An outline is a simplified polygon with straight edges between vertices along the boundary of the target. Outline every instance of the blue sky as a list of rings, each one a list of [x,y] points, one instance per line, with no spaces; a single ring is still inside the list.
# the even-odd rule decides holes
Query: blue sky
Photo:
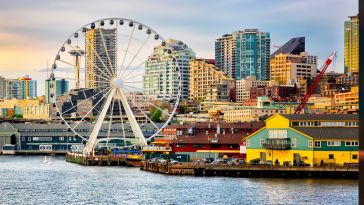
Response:
[[[53,59],[58,49],[68,36],[83,25],[98,19],[109,17],[121,17],[133,19],[143,23],[153,28],[166,38],[173,38],[183,41],[197,53],[197,57],[214,58],[214,40],[223,34],[246,28],[257,28],[271,34],[272,45],[281,45],[293,37],[306,36],[306,50],[313,55],[318,55],[320,66],[324,59],[333,51],[337,51],[338,58],[336,65],[336,71],[343,71],[343,44],[344,38],[343,25],[350,15],[356,15],[358,11],[358,0],[262,0],[258,1],[248,0],[228,0],[224,1],[212,0],[204,0],[194,1],[190,0],[178,1],[156,0],[102,0],[64,0],[60,1],[54,0],[45,1],[37,0],[28,1],[24,0],[2,0],[0,4],[0,74],[9,77],[17,77],[29,72],[36,80],[44,81],[46,74],[38,71],[46,67],[47,59]],[[272,48],[272,52],[276,49]]]

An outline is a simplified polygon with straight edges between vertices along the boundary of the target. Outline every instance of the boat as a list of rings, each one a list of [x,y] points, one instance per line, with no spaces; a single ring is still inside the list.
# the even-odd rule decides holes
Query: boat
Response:
[[[47,163],[49,165],[53,164],[52,163],[51,159],[50,157]]]
[[[143,161],[143,156],[139,155],[128,155],[126,158],[126,165],[129,166],[136,167],[140,167],[141,165],[142,159]]]

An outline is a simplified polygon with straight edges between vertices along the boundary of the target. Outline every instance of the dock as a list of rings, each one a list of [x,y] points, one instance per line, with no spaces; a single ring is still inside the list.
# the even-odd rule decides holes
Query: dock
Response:
[[[67,153],[66,157],[66,161],[72,163],[74,163],[86,166],[134,166],[139,167],[140,165],[140,161],[131,160],[125,155],[107,155],[87,156],[82,154],[72,153]]]
[[[192,163],[194,162],[173,164],[165,163],[164,164],[149,162],[146,161],[141,163],[141,170],[142,170],[169,175],[181,175],[200,176],[209,177],[213,176],[236,177],[266,177],[289,178],[337,178],[358,179],[358,175],[359,171],[357,166],[322,166],[314,167],[308,166],[304,167],[296,166],[264,166],[242,165],[228,165],[224,164],[220,165],[202,164]]]

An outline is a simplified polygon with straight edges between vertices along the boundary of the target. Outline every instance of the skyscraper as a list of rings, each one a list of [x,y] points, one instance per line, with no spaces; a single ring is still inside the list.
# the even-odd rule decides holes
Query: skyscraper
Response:
[[[258,80],[269,80],[270,72],[269,57],[270,59],[270,34],[266,32],[261,32],[257,29],[244,29],[246,30],[237,31],[230,34],[226,34],[215,41],[215,52],[216,66],[228,76],[238,80],[243,79],[249,76],[256,76]]]
[[[178,80],[178,72],[182,73],[181,74],[181,99],[188,99],[189,95],[189,61],[195,57],[195,52],[185,44],[181,41],[170,39],[166,39],[165,45],[161,45],[154,48],[154,52],[150,56],[146,62],[145,67],[145,73],[143,77],[143,87],[145,95],[156,95],[160,97],[167,98],[175,98],[178,93],[178,86],[180,82]],[[175,58],[177,62],[173,62],[173,58]],[[170,49],[171,53],[168,52]]]
[[[2,99],[6,97],[6,79],[2,76],[0,76],[0,99]]]
[[[358,73],[359,71],[359,22],[358,15],[356,16],[349,16],[350,20],[344,22],[344,67],[345,73]]]
[[[106,79],[110,78],[110,75],[116,72],[116,65],[117,55],[116,57],[117,50],[116,29],[107,29],[100,28],[96,29],[89,29],[86,33],[86,46],[85,50],[86,60],[86,70],[85,75],[87,88],[96,88],[102,90],[103,87],[109,84],[109,83]]]
[[[53,82],[54,90],[54,94],[55,96],[59,96],[64,94],[69,91],[69,82],[64,79],[60,79],[62,80],[54,80]],[[48,103],[54,103],[56,98],[52,98],[50,95],[51,92],[50,85],[51,80],[49,79],[48,78],[45,82],[45,102]]]

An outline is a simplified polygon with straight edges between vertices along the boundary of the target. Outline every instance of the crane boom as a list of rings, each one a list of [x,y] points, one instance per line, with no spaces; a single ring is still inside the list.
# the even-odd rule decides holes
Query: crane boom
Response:
[[[322,67],[322,68],[319,74],[314,80],[312,84],[308,89],[305,95],[302,99],[299,105],[295,111],[294,114],[299,114],[303,109],[307,102],[319,83],[322,77],[326,71],[328,67],[336,56],[336,51],[334,51],[327,59]]]

